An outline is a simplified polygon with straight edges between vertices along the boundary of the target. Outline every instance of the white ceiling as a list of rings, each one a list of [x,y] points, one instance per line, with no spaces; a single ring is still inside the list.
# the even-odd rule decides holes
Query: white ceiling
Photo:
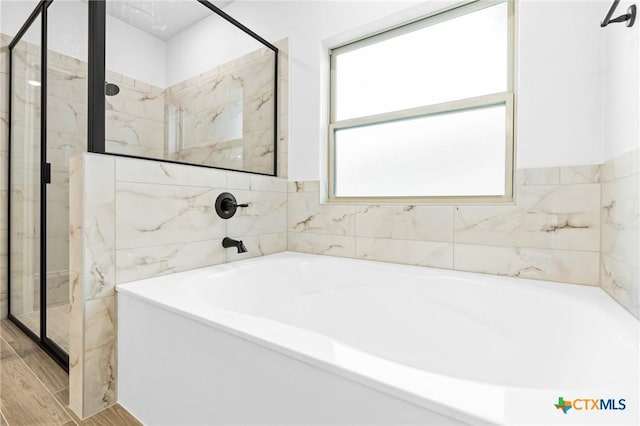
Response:
[[[159,39],[166,41],[182,31],[203,19],[212,15],[212,11],[195,0],[163,0],[159,1],[137,0],[108,0],[106,4],[107,14],[123,21]],[[234,0],[229,1],[213,1],[212,3],[221,9]]]

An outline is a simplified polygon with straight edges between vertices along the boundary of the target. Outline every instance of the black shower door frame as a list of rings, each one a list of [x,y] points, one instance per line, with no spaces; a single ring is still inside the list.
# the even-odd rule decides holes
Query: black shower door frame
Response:
[[[8,179],[7,228],[8,266],[8,318],[16,325],[67,371],[69,371],[69,355],[52,340],[47,337],[46,295],[47,283],[46,277],[47,259],[47,228],[46,224],[47,204],[47,185],[50,181],[51,166],[47,162],[47,10],[55,0],[39,0],[38,4],[9,44],[9,92]],[[40,106],[41,110],[40,149],[40,274],[40,334],[36,334],[11,313],[11,171],[12,91],[13,49],[31,27],[38,17],[41,17],[41,67]],[[105,152],[105,115],[106,33],[106,0],[88,0],[88,93],[87,152],[116,156],[133,158],[227,170],[237,170],[211,166],[185,163],[168,160]],[[266,40],[207,0],[194,0],[273,51],[274,55],[274,112],[273,116],[274,128],[274,152],[273,173],[267,176],[277,176],[278,154],[278,49]],[[263,175],[264,173],[245,171],[245,173]]]
[[[106,148],[105,119],[105,105],[104,100],[106,75],[106,62],[105,58],[106,46],[106,0],[89,0],[89,35],[88,42],[89,52],[88,56],[89,72],[89,116],[88,139],[88,152],[115,156],[207,168],[229,171],[238,171],[244,173],[274,177],[278,175],[278,76],[279,49],[265,39],[207,0],[190,0],[196,1],[217,15],[269,49],[274,53],[274,81],[273,142],[273,173],[266,173],[185,162],[127,154],[108,152]]]
[[[8,46],[9,52],[9,103],[8,166],[8,189],[7,218],[8,228],[7,232],[8,286],[8,318],[37,344],[61,366],[67,371],[69,367],[69,356],[63,349],[47,336],[47,264],[46,259],[47,237],[47,186],[50,181],[50,166],[47,162],[47,21],[47,10],[53,0],[41,0]],[[39,274],[40,308],[39,335],[33,331],[12,314],[11,305],[11,273],[12,269],[11,254],[11,232],[12,198],[11,175],[12,163],[11,159],[12,149],[12,109],[13,87],[13,50],[25,34],[39,17],[41,26],[40,89],[40,196]]]

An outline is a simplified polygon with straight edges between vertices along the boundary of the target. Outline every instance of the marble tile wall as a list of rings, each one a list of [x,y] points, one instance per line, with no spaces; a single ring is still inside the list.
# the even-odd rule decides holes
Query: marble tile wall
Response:
[[[87,135],[88,70],[86,62],[49,50],[47,71],[47,160],[51,163],[52,179],[47,189],[47,305],[55,305],[68,302],[69,292],[69,167],[70,157],[86,151]]]
[[[89,416],[114,403],[117,377],[115,354],[116,336],[115,285],[119,283],[284,251],[287,246],[287,183],[285,179],[167,163],[91,154],[73,158],[71,174],[71,262],[70,400],[72,409],[81,417]],[[240,202],[250,204],[228,220],[221,220],[214,211],[215,198],[224,191],[232,192]],[[220,246],[224,236],[242,239],[248,249],[247,253],[239,254]]]
[[[53,279],[48,300],[52,303],[65,302],[67,293],[68,243],[67,221],[68,215],[68,166],[70,156],[86,150],[87,92],[87,63],[50,50],[48,57],[48,156],[53,168],[52,184],[48,188],[48,267]],[[165,94],[164,90],[113,72],[107,72],[108,81],[119,84],[120,94],[106,98],[107,149],[112,152],[141,156],[165,158]],[[259,51],[221,67],[226,79],[239,82],[239,89],[245,93],[245,108],[250,109],[258,98],[267,100],[259,110],[273,112],[273,93],[263,93],[271,76],[268,72],[265,51]],[[266,170],[273,160],[273,147],[259,144],[267,135],[272,139],[272,122],[259,114],[246,114],[244,126],[249,136],[242,144],[243,157],[249,169],[270,174],[273,168]],[[286,177],[288,81],[288,41],[284,40],[277,44],[282,51],[280,58],[280,94],[279,110],[281,114],[280,153],[282,175]],[[29,310],[38,308],[36,262],[31,257],[21,262],[26,266],[14,269],[27,278],[23,293],[29,293],[28,298],[15,294],[19,301],[27,304]],[[32,185],[22,189],[25,210],[37,210],[37,194],[27,195],[26,191],[36,188]],[[17,253],[33,252],[39,243],[35,237],[13,245]],[[6,232],[3,232],[0,249],[0,273],[6,273]],[[180,85],[188,99],[208,99],[190,90],[192,82],[187,81]],[[6,315],[6,278],[0,288],[0,315]],[[2,79],[8,78],[8,60],[3,56],[8,54],[5,47],[2,52]],[[0,150],[1,159],[6,161],[6,128],[3,128]],[[6,197],[6,178],[3,173],[0,183],[0,196]],[[3,105],[0,111],[5,127],[8,106]],[[18,137],[26,131],[25,125],[13,127]],[[16,226],[25,221],[28,215],[16,214]],[[0,215],[0,229],[6,229],[6,219]],[[38,47],[25,42],[25,48],[38,52]],[[25,169],[38,167],[37,162],[25,163]],[[2,43],[8,44],[11,38],[2,34]],[[18,117],[20,111],[16,110],[19,123],[25,122],[28,117]],[[217,165],[235,167],[226,160]],[[25,270],[29,264],[36,268],[32,271]],[[23,91],[26,85],[17,85]],[[18,70],[23,78],[25,72]],[[6,80],[2,88],[7,89]],[[20,93],[25,100],[26,93]],[[230,93],[230,88],[222,92]],[[190,161],[195,158],[183,158]]]
[[[637,149],[628,153],[604,163],[602,167],[601,232],[600,284],[603,289],[640,320],[640,206],[640,193],[639,154],[640,150]]]
[[[600,165],[589,166],[518,170],[516,202],[512,205],[481,205],[449,206],[401,205],[320,204],[320,182],[290,182],[288,205],[288,250],[297,251],[502,275],[592,285],[599,285],[600,215]]]
[[[227,168],[235,168],[262,173],[273,173],[273,125],[274,101],[272,84],[273,76],[273,58],[264,48],[166,89],[154,86],[108,70],[107,81],[118,85],[120,91],[116,96],[106,96],[106,146],[107,152],[212,165]],[[54,142],[59,134],[68,135],[86,121],[86,100],[77,99],[86,95],[86,63],[51,51],[49,61],[50,83],[66,90],[52,92],[55,100],[60,100],[50,112],[56,120],[49,120]],[[284,165],[279,170],[286,176],[288,100],[288,39],[275,43],[281,51],[279,66],[279,93],[278,112],[280,120],[279,139],[279,158]],[[234,132],[234,122],[241,133]]]
[[[116,96],[105,96],[105,109],[106,117],[105,126],[106,148],[107,152],[154,158],[164,158],[165,152],[164,140],[165,128],[165,97],[163,89],[112,71],[107,71],[107,81],[117,85],[121,90]]]
[[[274,149],[273,117],[275,108],[273,87],[274,71],[274,56],[268,48],[262,48],[170,87],[164,91],[167,128],[165,139],[166,149],[165,158],[195,164],[204,164],[268,174],[273,173]],[[288,150],[286,144],[288,112],[288,39],[276,42],[279,52],[278,116],[279,120],[279,152],[286,154]],[[283,173],[287,168],[281,166],[279,176],[286,177]]]

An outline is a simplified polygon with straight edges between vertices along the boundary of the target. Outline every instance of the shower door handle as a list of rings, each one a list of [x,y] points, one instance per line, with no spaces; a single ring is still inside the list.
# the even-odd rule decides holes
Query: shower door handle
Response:
[[[50,184],[51,182],[51,164],[49,163],[44,163],[42,169],[42,183],[45,184]]]

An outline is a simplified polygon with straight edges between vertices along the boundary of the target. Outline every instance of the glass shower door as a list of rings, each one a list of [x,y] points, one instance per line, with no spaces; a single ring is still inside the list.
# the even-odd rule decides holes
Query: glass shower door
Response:
[[[55,1],[47,9],[47,28],[48,40],[53,40],[48,44],[46,69],[47,73],[46,88],[46,160],[50,167],[51,180],[46,187],[46,311],[46,337],[65,352],[69,352],[69,195],[69,170],[70,158],[86,151],[87,129],[87,121],[88,71],[86,50],[88,29],[87,5],[79,1]],[[62,36],[66,36],[64,44],[53,41]],[[68,16],[75,16],[74,22],[70,24]],[[59,51],[63,46],[65,53]]]
[[[10,313],[36,335],[40,335],[41,324],[40,307],[40,269],[41,179],[41,17],[39,16],[12,50],[11,65],[11,94],[10,177],[10,286]]]

